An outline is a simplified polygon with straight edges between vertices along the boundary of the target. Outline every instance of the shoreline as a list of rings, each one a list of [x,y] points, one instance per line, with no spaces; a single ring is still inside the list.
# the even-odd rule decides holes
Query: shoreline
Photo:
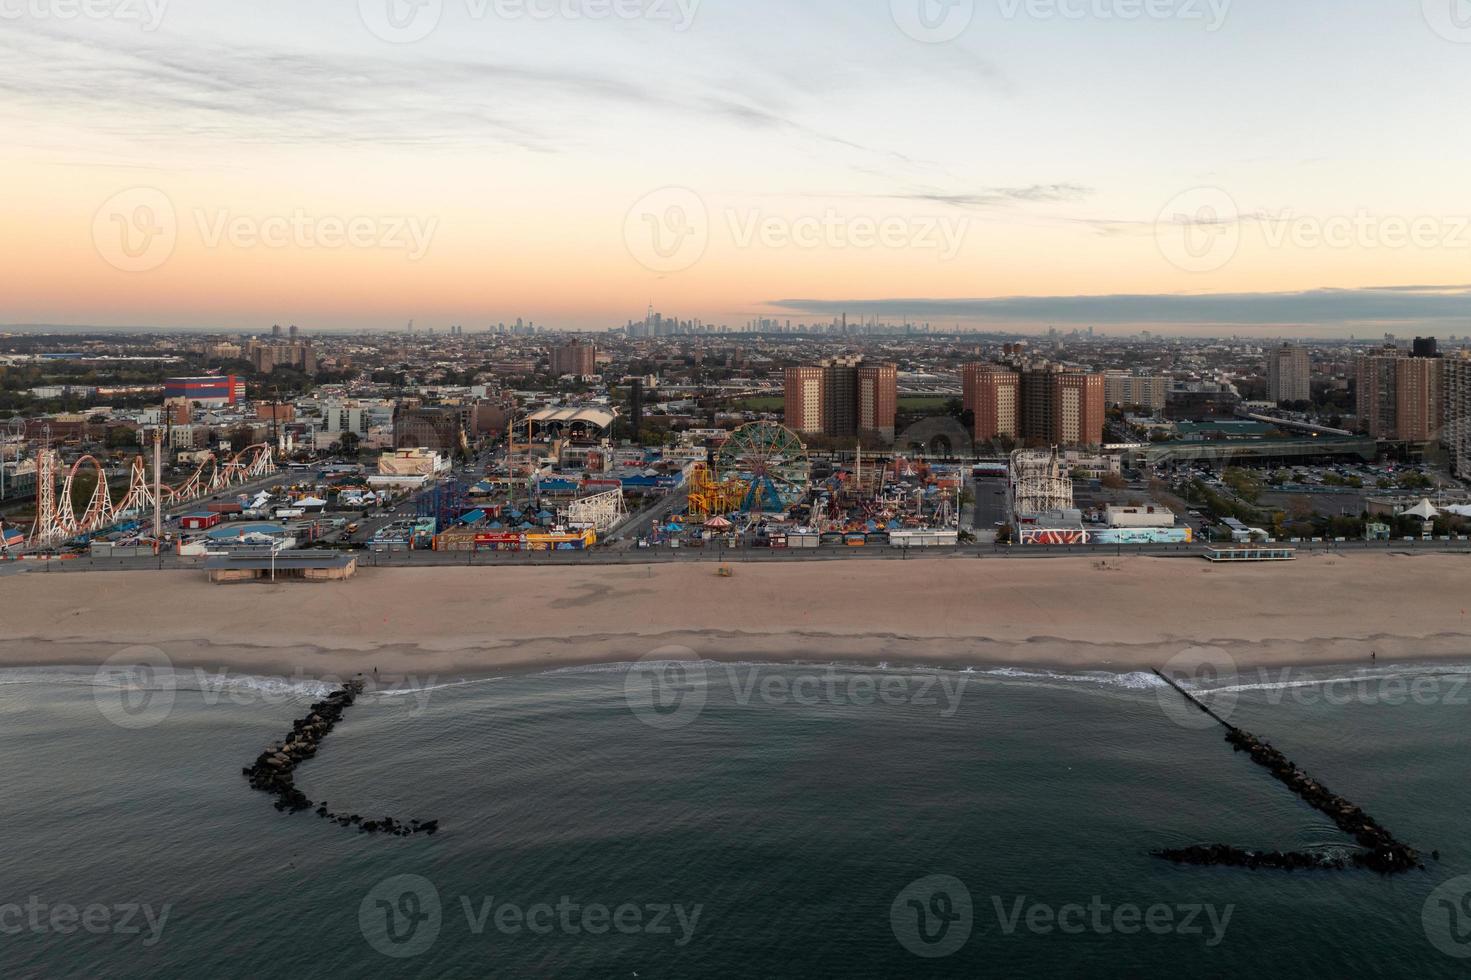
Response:
[[[40,575],[4,580],[7,635],[0,639],[0,667],[96,666],[133,646],[155,646],[180,668],[231,669],[262,676],[348,677],[374,669],[389,675],[478,677],[691,656],[727,662],[913,666],[953,669],[1006,667],[1126,673],[1156,667],[1193,646],[1218,647],[1241,668],[1368,664],[1373,650],[1382,665],[1471,659],[1471,622],[1455,587],[1464,557],[1354,554],[1310,556],[1289,564],[1223,567],[1150,557],[1060,559],[1007,566],[945,558],[832,566],[735,564],[736,577],[721,579],[704,566],[365,569],[349,583],[212,586],[196,572],[71,573],[59,584]]]

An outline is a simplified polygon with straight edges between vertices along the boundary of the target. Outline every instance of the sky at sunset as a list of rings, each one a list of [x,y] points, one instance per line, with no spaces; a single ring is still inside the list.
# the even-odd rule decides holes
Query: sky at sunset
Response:
[[[522,317],[552,327],[602,330],[656,310],[734,328],[757,316],[823,321],[839,313],[995,329],[1219,330],[1280,334],[1471,333],[1471,133],[1460,106],[1471,79],[1471,11],[1458,0],[1363,4],[1254,0],[322,0],[0,0],[0,284],[0,324],[145,325],[258,331],[277,321],[316,330],[489,325]]]

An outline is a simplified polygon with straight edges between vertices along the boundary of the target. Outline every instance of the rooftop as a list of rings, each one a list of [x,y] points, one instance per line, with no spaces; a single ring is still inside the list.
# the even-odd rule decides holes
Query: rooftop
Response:
[[[268,570],[274,567],[279,572],[309,569],[344,569],[356,561],[356,556],[348,553],[328,551],[289,551],[277,554],[273,559],[269,553],[254,552],[212,556],[206,561],[205,568],[210,571],[235,569],[252,570]]]

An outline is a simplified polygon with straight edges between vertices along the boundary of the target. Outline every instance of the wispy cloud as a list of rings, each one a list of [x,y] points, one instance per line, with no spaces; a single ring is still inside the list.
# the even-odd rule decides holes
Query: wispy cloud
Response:
[[[140,141],[216,140],[240,143],[297,144],[301,143],[470,146],[501,145],[537,152],[557,152],[587,139],[588,129],[617,112],[642,113],[786,135],[872,156],[876,162],[915,163],[902,153],[810,125],[788,107],[758,98],[759,85],[748,95],[688,77],[679,87],[614,70],[466,57],[398,58],[380,52],[373,57],[138,36],[123,37],[60,31],[28,21],[0,33],[0,93],[13,105],[37,105],[60,119],[84,120],[88,129]]]
[[[921,192],[892,195],[898,199],[935,203],[970,209],[991,208],[1021,204],[1072,202],[1084,200],[1094,192],[1092,188],[1076,183],[1051,183],[1017,187],[984,188],[976,191],[956,193],[932,192]]]

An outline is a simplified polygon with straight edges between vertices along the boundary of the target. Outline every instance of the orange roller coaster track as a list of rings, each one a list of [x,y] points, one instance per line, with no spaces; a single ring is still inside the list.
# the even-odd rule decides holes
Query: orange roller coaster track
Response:
[[[91,455],[80,457],[66,472],[58,495],[57,484],[61,468],[56,452],[48,449],[39,453],[37,468],[37,514],[29,541],[32,547],[52,545],[70,538],[103,530],[124,520],[146,513],[155,504],[155,488],[148,478],[147,467],[141,454],[133,459],[128,489],[119,501],[113,502],[102,463]],[[163,507],[188,502],[275,472],[276,468],[270,446],[261,444],[248,447],[222,463],[212,454],[206,457],[190,477],[181,484],[161,486],[157,494]],[[79,516],[74,507],[74,482],[80,472],[89,467],[95,476],[96,484],[85,511]]]

